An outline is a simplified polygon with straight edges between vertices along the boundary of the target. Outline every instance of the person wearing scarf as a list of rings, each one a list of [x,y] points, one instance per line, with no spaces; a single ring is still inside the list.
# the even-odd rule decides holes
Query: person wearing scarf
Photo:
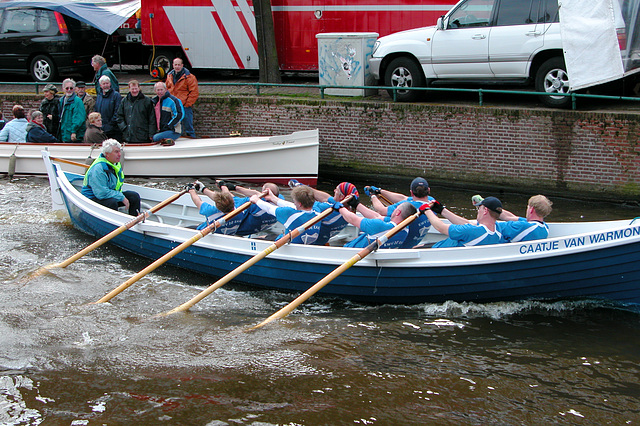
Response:
[[[54,136],[48,133],[44,125],[44,114],[40,111],[36,110],[31,113],[31,122],[28,123],[26,129],[27,134],[26,138],[26,142],[37,143],[57,143],[58,141]]]

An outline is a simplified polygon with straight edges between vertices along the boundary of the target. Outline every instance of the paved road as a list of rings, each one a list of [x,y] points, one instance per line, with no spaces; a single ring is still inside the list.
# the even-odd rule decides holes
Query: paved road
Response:
[[[257,72],[246,72],[242,74],[231,72],[203,70],[194,71],[200,83],[215,83],[220,85],[200,84],[200,91],[204,94],[229,94],[254,95],[258,92],[252,84],[258,82]],[[317,73],[284,73],[282,87],[260,87],[260,94],[267,96],[288,96],[307,97],[319,99],[322,95],[317,87],[307,87],[318,85]],[[510,108],[545,108],[537,96],[518,94],[498,94],[484,93],[483,98],[483,106]],[[578,109],[585,111],[621,111],[640,112],[640,96],[637,101],[606,100],[600,99],[579,100]],[[428,92],[423,102],[431,104],[446,105],[479,105],[479,93],[451,92]],[[28,76],[10,75],[1,75],[0,80],[0,93],[35,93],[43,88],[41,82],[37,87]],[[125,84],[134,79],[150,85],[143,85],[143,90],[147,95],[153,92],[151,84],[155,82],[148,73],[140,68],[125,66],[121,71],[117,65],[112,68],[121,83]],[[365,98],[368,102],[391,102],[392,100],[385,90],[379,90],[377,94]],[[498,89],[524,91],[523,87],[494,87]],[[76,80],[84,78],[79,75],[73,75]],[[340,97],[334,99],[350,99]],[[10,84],[16,81],[20,84]],[[324,96],[329,99],[334,97]]]

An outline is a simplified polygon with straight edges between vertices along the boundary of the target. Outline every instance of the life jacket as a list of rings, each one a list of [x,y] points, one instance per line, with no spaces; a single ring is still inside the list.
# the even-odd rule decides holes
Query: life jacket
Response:
[[[106,163],[107,166],[112,168],[117,179],[115,190],[120,192],[124,181],[124,173],[122,170],[122,164],[120,163],[114,164],[110,162],[101,154],[91,165],[87,171],[84,178],[83,183],[84,186],[88,186],[88,178],[89,172],[92,168],[98,164],[102,163]]]

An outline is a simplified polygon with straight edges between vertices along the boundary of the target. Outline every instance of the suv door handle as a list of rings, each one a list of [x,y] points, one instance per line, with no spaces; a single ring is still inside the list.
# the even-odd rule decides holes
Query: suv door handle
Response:
[[[472,39],[481,40],[486,38],[486,35],[484,34],[477,34],[473,36],[472,35]]]
[[[524,34],[527,36],[537,36],[541,35],[541,32],[539,31],[531,31]]]

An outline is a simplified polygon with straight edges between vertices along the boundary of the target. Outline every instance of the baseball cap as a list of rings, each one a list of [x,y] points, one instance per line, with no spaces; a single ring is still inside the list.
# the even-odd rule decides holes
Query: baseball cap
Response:
[[[50,83],[44,86],[43,91],[50,91],[54,93],[57,93],[58,90],[57,90],[56,86]]]
[[[344,196],[351,195],[351,194],[358,198],[359,196],[358,190],[354,184],[347,182],[343,182],[338,185],[339,192],[340,191]]]
[[[83,81],[79,81],[76,83],[76,87],[77,87],[81,88],[86,87],[86,83]]]
[[[501,201],[498,198],[491,196],[485,198],[480,202],[478,206],[483,205],[489,209],[490,210],[495,212],[499,214],[503,212],[501,211],[503,210]]]
[[[427,180],[421,177],[417,177],[411,182],[410,189],[412,192],[416,192],[416,191],[419,187],[423,187],[427,189],[429,188],[429,184],[428,184]]]

